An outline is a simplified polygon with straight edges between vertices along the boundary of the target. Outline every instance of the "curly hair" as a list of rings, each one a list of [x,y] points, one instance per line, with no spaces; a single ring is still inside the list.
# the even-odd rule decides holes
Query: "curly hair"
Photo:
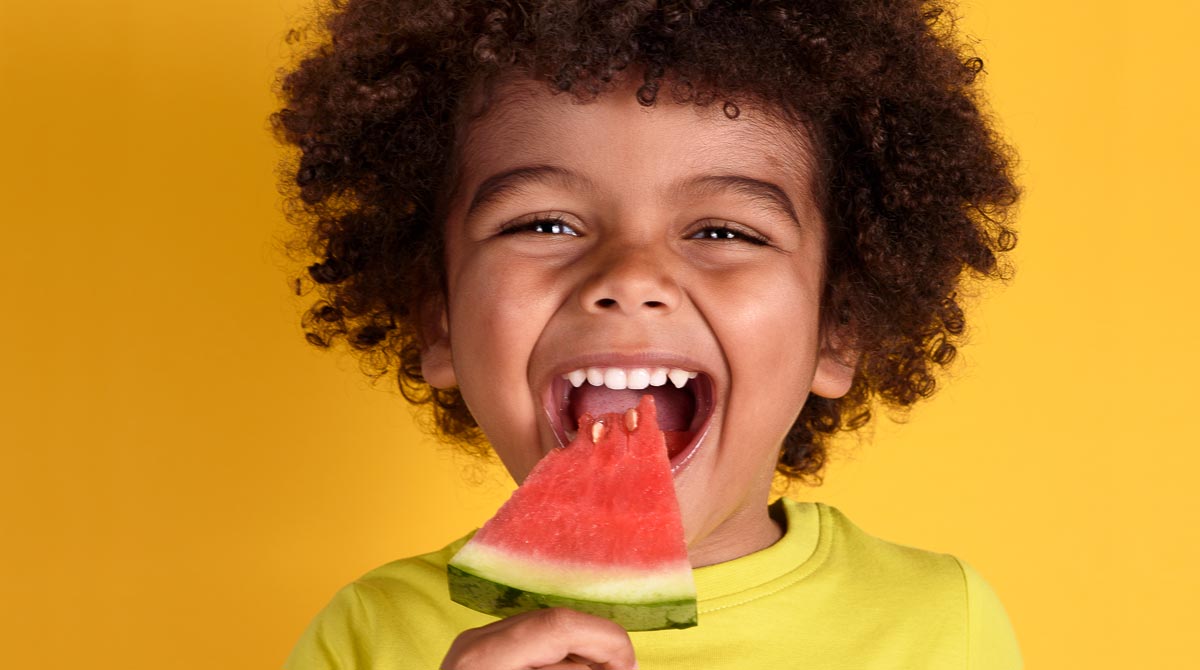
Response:
[[[434,389],[422,378],[420,360],[427,305],[444,294],[442,202],[454,185],[456,138],[468,92],[518,70],[584,103],[614,89],[613,77],[635,64],[642,73],[638,103],[652,107],[665,85],[675,103],[722,104],[727,116],[737,116],[737,101],[766,101],[810,134],[818,160],[818,199],[830,235],[821,310],[824,325],[847,329],[860,357],[849,393],[838,399],[810,396],[781,447],[776,471],[789,478],[819,484],[831,437],[867,425],[876,403],[901,411],[935,392],[937,370],[952,361],[966,329],[960,288],[966,279],[1007,278],[1016,235],[1008,223],[1020,193],[1014,181],[1015,153],[992,128],[977,80],[984,63],[958,38],[949,7],[917,0],[335,0],[312,21],[320,40],[278,76],[281,107],[270,119],[280,143],[300,149],[281,163],[280,185],[290,219],[299,228],[291,247],[313,261],[296,281],[297,294],[318,293],[302,321],[309,342],[323,348],[342,340],[358,353],[363,371],[377,378],[394,372],[406,400],[433,407],[429,418],[444,437],[485,453],[486,441],[457,389]]]

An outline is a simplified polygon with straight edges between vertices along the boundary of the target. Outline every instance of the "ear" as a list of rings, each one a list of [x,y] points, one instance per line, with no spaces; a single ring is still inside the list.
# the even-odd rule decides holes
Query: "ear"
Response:
[[[421,352],[421,373],[427,383],[437,389],[448,389],[458,385],[453,366],[447,310],[443,300],[439,300],[432,302],[422,311],[422,332],[423,344]]]
[[[810,392],[825,398],[840,398],[848,392],[853,382],[860,354],[849,335],[850,327],[842,325],[826,330],[822,337],[822,344],[818,354],[817,365]]]

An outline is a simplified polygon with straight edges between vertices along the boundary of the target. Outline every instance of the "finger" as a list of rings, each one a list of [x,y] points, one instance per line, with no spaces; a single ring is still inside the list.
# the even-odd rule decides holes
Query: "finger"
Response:
[[[552,608],[532,613],[529,634],[537,635],[543,642],[545,655],[533,658],[532,668],[564,661],[573,661],[598,670],[628,670],[635,667],[634,651],[628,633],[619,625],[609,620],[565,608]]]
[[[562,608],[552,608],[519,614],[483,627],[465,631],[454,641],[442,664],[443,670],[514,670],[530,668],[555,667],[560,664],[567,668],[592,667],[602,670],[628,670],[635,667],[632,643],[622,627],[608,620]]]
[[[565,662],[574,663],[580,665],[588,670],[603,670],[603,666],[589,662],[589,660],[574,654],[569,654],[565,661]],[[634,667],[635,669],[637,667],[635,662]]]

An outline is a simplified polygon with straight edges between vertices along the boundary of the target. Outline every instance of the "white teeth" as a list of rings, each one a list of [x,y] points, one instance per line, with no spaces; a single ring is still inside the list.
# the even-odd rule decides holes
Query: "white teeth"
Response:
[[[604,369],[600,368],[587,368],[586,373],[586,377],[589,384],[593,386],[600,386],[604,384]]]
[[[640,390],[652,386],[663,386],[669,381],[677,388],[683,388],[689,380],[698,377],[698,372],[666,367],[644,368],[590,367],[573,370],[562,375],[563,379],[567,380],[578,389],[585,381],[592,386],[603,386],[615,390],[629,389]]]
[[[644,368],[636,368],[629,371],[627,378],[627,388],[639,390],[644,389],[650,385],[650,372]]]
[[[604,374],[604,384],[607,388],[617,390],[624,390],[627,386],[627,376],[625,370],[618,368],[608,368]]]
[[[677,388],[681,388],[685,385],[689,378],[688,372],[680,369],[671,369],[667,376]]]

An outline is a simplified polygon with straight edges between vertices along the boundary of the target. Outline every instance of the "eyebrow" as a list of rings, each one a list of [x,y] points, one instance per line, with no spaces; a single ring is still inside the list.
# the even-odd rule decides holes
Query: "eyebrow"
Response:
[[[774,183],[737,174],[718,174],[686,178],[673,186],[672,191],[676,193],[686,193],[702,195],[710,195],[727,190],[743,195],[773,211],[788,216],[796,226],[801,226],[792,202],[783,189]]]
[[[535,165],[516,168],[498,173],[487,178],[477,187],[467,211],[467,217],[477,210],[493,203],[508,195],[518,192],[532,184],[539,184],[595,191],[595,185],[585,177],[568,169],[552,165]]]
[[[519,167],[490,176],[477,187],[467,211],[467,217],[477,210],[523,189],[532,184],[540,184],[593,191],[597,190],[594,183],[582,175],[560,166],[545,164]],[[738,174],[711,174],[684,178],[672,185],[669,190],[676,195],[710,195],[723,191],[731,191],[747,197],[771,210],[786,216],[799,226],[799,220],[794,205],[783,189],[774,183]]]

